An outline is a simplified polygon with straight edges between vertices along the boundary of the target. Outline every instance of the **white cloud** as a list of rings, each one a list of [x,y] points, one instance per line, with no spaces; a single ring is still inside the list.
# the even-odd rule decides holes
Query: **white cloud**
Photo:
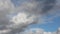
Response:
[[[57,34],[57,30],[56,32],[52,32],[52,34]]]
[[[0,30],[0,34],[6,34],[12,30],[9,29],[3,29],[5,30]]]
[[[44,32],[44,34],[47,34],[47,32]]]
[[[60,27],[57,29],[60,30]]]
[[[9,0],[0,0],[0,11],[3,10],[5,10],[6,8],[6,10],[14,8],[14,7],[13,3]]]
[[[24,32],[23,33],[23,34],[27,33],[28,34],[43,34],[44,30],[42,29],[36,28],[32,28],[30,29],[29,29]]]
[[[53,32],[47,32],[43,29],[39,28],[31,28],[21,33],[22,34],[60,34],[60,31],[58,30],[57,30]]]
[[[17,16],[12,17],[12,20],[10,20],[16,24],[24,23],[25,25],[25,23],[28,24],[32,23],[34,21],[34,17],[35,18],[37,17],[33,15],[29,17],[29,14],[23,13],[18,13]]]
[[[44,32],[44,34],[52,34],[52,32]]]

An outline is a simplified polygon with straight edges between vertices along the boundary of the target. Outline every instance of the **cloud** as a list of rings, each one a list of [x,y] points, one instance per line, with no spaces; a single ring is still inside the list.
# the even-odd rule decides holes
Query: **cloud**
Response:
[[[52,32],[44,32],[44,34],[52,34]]]
[[[12,30],[6,29],[8,30],[0,30],[0,34],[6,34]]]
[[[39,28],[33,28],[29,29],[24,32],[21,33],[25,34],[23,33],[30,34],[43,34],[44,30]]]
[[[9,14],[14,7],[12,3],[11,4],[10,0],[0,0],[0,23],[3,24],[5,22],[7,24],[6,22],[8,22],[8,17],[7,19],[6,15]]]
[[[59,29],[60,31],[60,28],[58,28]]]
[[[0,34],[4,34],[9,32],[11,30],[7,29],[6,25],[10,24],[9,23],[9,20],[6,15],[10,13],[11,13],[11,12],[14,8],[14,7],[13,3],[9,0],[0,0]]]
[[[39,28],[33,28],[29,29],[24,32],[20,33],[21,34],[56,34],[56,32],[47,32],[43,29]]]
[[[29,0],[27,1],[22,3],[20,7],[17,9],[20,11],[24,9],[25,11],[23,12],[29,12],[33,14],[41,14],[47,12],[53,8],[55,4],[55,0],[44,0],[46,1],[42,0],[43,1],[39,0],[31,0],[29,3]]]
[[[10,1],[11,0],[0,0],[0,10],[6,8],[7,9],[12,7],[13,6]]]
[[[59,28],[57,28],[59,29],[53,32],[46,32],[44,29],[40,28],[30,28],[25,31],[18,34],[60,34]]]
[[[52,34],[57,34],[57,32],[53,32]]]
[[[43,18],[44,14],[43,16],[44,12],[46,14],[46,12],[47,12],[53,8],[55,4],[55,0],[44,0],[46,1],[42,0],[44,1],[39,0],[41,1],[37,0],[30,0],[32,1],[26,0],[26,2],[23,2],[20,6],[16,7],[14,5],[11,1],[12,0],[0,0],[0,19],[1,27],[0,27],[3,31],[3,29],[7,29],[10,30],[8,29],[12,30],[7,33],[8,34],[15,34],[25,30],[25,29],[28,25],[38,23],[42,23],[46,21],[46,20],[48,20]],[[50,12],[49,11],[49,13],[50,13]],[[46,16],[46,15],[45,15],[45,16]]]
[[[25,13],[18,13],[17,16],[14,16],[11,21],[15,23],[15,24],[24,23],[28,24],[28,21],[30,23],[34,21],[34,18],[37,17],[33,15],[31,16],[30,17],[28,13],[28,15]]]

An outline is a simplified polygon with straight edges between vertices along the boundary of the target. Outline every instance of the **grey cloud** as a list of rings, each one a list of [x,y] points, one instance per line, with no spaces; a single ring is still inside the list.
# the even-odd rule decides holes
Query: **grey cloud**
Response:
[[[2,21],[2,23],[6,22],[4,23],[8,22],[8,18],[5,16],[11,12],[11,9],[13,9],[13,6],[11,2],[9,1],[11,0],[0,0],[0,4],[1,2],[0,7],[0,24]]]
[[[56,0],[36,0],[38,3],[39,1],[43,1],[43,4],[44,6],[42,6],[41,10],[42,10],[42,13],[45,13],[52,9],[56,3]],[[40,8],[38,4],[38,7],[37,8]],[[41,4],[39,3],[39,4]]]
[[[55,4],[55,0],[50,0],[52,1],[48,0],[42,0],[44,1],[40,0],[42,1],[37,0],[33,0],[29,1],[29,0],[28,1],[26,0],[26,2],[24,2],[14,10],[14,14],[15,13],[19,14],[17,13],[21,12],[29,14],[28,13],[31,15],[33,14],[34,15],[38,15],[38,16],[42,13],[46,13],[47,12],[51,9],[52,9]],[[17,26],[16,27],[18,28],[13,28],[14,26],[11,27],[12,31],[9,33],[12,34],[18,33],[24,30],[29,24],[21,24]],[[44,20],[45,21],[43,18],[42,22]],[[36,23],[38,22],[37,20]],[[38,18],[38,17],[37,16],[37,18]],[[34,22],[35,24],[35,21]]]
[[[0,34],[5,34],[4,31],[8,29],[8,28],[5,26],[9,24],[9,19],[7,18],[7,14],[11,13],[12,9],[13,11],[14,6],[11,2],[10,0],[0,0]]]
[[[58,9],[56,9],[56,6],[54,6],[55,5],[55,0],[54,3],[52,2],[52,5],[49,5],[50,3],[46,4],[45,6],[43,6],[40,8],[38,4],[40,3],[37,2],[36,1],[32,1],[32,3],[31,4],[33,4],[33,8],[32,5],[30,6],[28,4],[30,4],[30,2],[28,2],[21,5],[17,10],[21,12],[23,12],[23,11],[28,13],[31,13],[31,14],[40,14],[40,11],[42,11],[44,13],[45,13],[44,11],[49,12],[50,15],[52,13],[52,16],[54,12],[56,14],[55,10],[58,10]],[[17,33],[17,32],[20,32],[21,33],[20,31],[23,31],[23,29],[20,29],[16,31],[12,31]],[[57,15],[54,15],[53,18],[56,17]],[[46,20],[42,19],[43,22]],[[38,7],[38,9],[35,8]],[[51,10],[50,13],[49,10]],[[25,28],[27,27],[27,24]],[[43,9],[40,9],[43,8]],[[22,8],[22,7],[24,7]],[[23,9],[25,9],[23,10]],[[32,10],[32,9],[34,9]],[[21,30],[19,31],[19,30]],[[44,2],[45,2],[45,1]],[[36,3],[35,2],[36,2]],[[38,6],[37,6],[38,5]],[[48,6],[47,6],[48,5]],[[50,7],[51,6],[51,7]],[[47,8],[46,7],[47,7]],[[52,10],[51,10],[52,9]],[[43,10],[43,11],[42,11]],[[59,14],[58,15],[59,15]],[[50,18],[49,18],[50,19]],[[49,20],[50,21],[50,20]],[[36,22],[37,22],[37,21]],[[24,28],[24,27],[23,27]],[[17,29],[18,29],[18,28]],[[55,34],[56,34],[56,33]]]
[[[21,7],[23,7],[26,12],[29,12],[37,14],[45,13],[52,9],[54,6],[56,2],[56,0],[31,0],[29,3],[29,0],[25,3],[23,1],[23,5],[20,6],[21,9],[23,9]],[[31,4],[30,6],[28,5]],[[32,5],[34,6],[31,6]],[[19,9],[19,8],[18,7],[18,9]]]
[[[43,14],[49,11],[50,10],[54,7],[55,3],[56,0],[32,0],[30,1],[30,0],[27,0],[21,4],[20,6],[17,7],[14,7],[14,5],[10,2],[10,0],[6,0],[7,3],[7,5],[5,4],[5,5],[3,5],[3,7],[0,8],[0,23],[1,23],[1,26],[0,29],[5,29],[6,28],[7,29],[8,28],[8,29],[11,29],[11,31],[5,34],[16,34],[16,33],[19,33],[25,30],[26,27],[27,28],[28,25],[33,24],[38,22],[38,19],[40,19],[40,21],[39,22],[41,23],[41,22],[45,22],[45,20],[40,17],[39,15],[41,15],[42,12]],[[22,23],[18,25],[10,24],[11,22],[9,22],[10,19],[9,19],[9,17],[7,18],[6,15],[10,14],[10,15],[12,15],[13,12],[14,14],[16,13],[17,15],[19,12],[23,12],[31,15],[39,16],[39,17],[36,18],[36,20],[33,22],[29,24],[26,23],[24,24],[24,23]],[[16,16],[16,15],[13,15],[13,16]],[[29,16],[29,17],[31,17]],[[42,21],[40,22],[40,21]],[[11,27],[10,26],[11,25]],[[2,0],[1,0],[2,1]],[[4,1],[4,0],[3,1]],[[6,6],[5,5],[6,5]],[[1,8],[2,8],[2,9]],[[11,16],[10,16],[11,17]],[[41,18],[41,19],[40,19]],[[41,19],[42,19],[42,20]],[[8,25],[7,25],[8,24]],[[5,26],[6,25],[6,26]]]

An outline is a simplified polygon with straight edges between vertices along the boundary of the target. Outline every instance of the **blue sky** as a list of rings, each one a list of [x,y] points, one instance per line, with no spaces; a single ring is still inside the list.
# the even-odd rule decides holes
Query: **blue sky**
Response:
[[[29,28],[41,28],[48,32],[53,32],[57,30],[60,26],[60,17],[55,17],[53,20],[53,22],[51,24],[48,20],[48,23],[44,24],[38,24],[30,25]],[[48,18],[49,18],[49,17],[48,16]]]
[[[60,26],[60,16],[56,16],[58,17],[54,17],[52,21],[52,23],[50,23],[51,22],[47,20],[48,22],[49,23],[42,24],[34,24],[29,26],[29,28],[41,28],[45,30],[46,31],[53,32],[51,31],[56,31]],[[12,2],[17,6],[22,3],[20,2],[23,2],[23,0],[12,0]],[[51,17],[52,17],[54,16],[47,14],[49,15],[43,17],[47,17],[47,19]]]
[[[60,17],[58,16],[59,17],[54,17],[52,21],[52,24],[51,22],[47,20],[49,22],[45,24],[38,24],[30,25],[29,28],[41,28],[48,32],[52,32],[57,31],[57,30],[60,26]],[[48,18],[53,17],[51,15],[47,16],[49,15],[45,16],[46,17]]]

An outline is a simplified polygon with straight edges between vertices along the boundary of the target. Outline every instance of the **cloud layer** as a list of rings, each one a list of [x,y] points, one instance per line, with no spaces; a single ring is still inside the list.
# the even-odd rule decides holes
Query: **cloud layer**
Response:
[[[21,5],[17,7],[15,7],[13,3],[12,4],[11,0],[0,0],[0,28],[1,32],[0,30],[1,34],[15,34],[25,30],[25,29],[28,25],[38,23],[42,23],[46,21],[47,20],[49,19],[47,19],[42,18],[42,17],[47,15],[46,14],[48,11],[50,14],[49,10],[50,10],[54,7],[55,3],[55,0],[26,0],[25,2],[21,3]],[[52,12],[51,11],[51,13],[52,13]],[[46,15],[43,15],[44,14]],[[51,20],[49,20],[49,21],[50,21]]]
[[[20,33],[21,34],[60,34],[60,31],[58,27],[57,31],[51,32],[47,32],[40,28],[32,28],[30,29],[29,29],[24,32]]]

